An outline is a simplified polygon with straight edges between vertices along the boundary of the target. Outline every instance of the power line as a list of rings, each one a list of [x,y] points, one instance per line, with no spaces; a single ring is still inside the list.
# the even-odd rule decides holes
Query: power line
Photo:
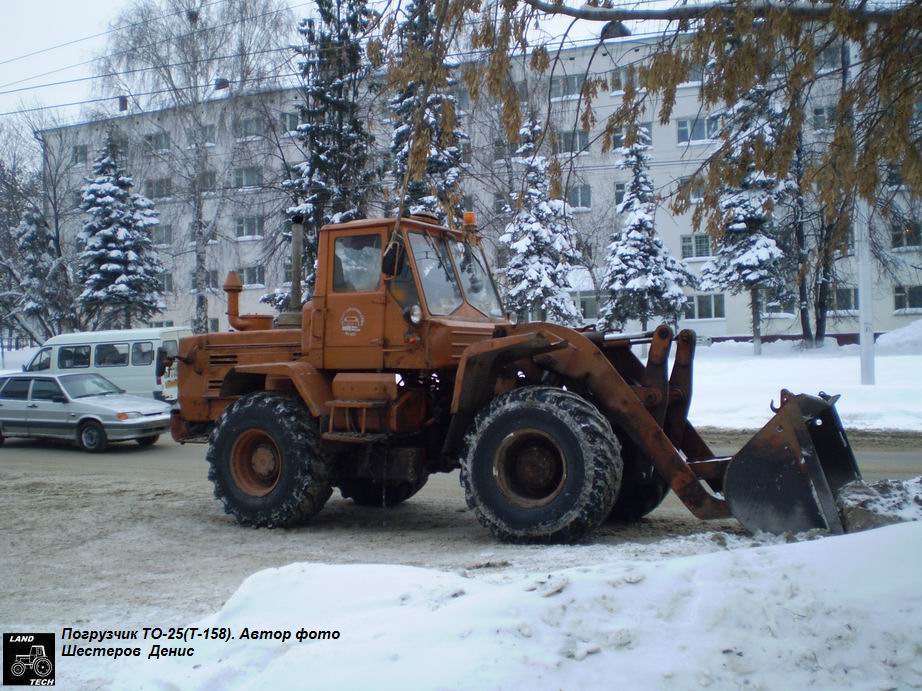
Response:
[[[186,9],[180,11],[161,15],[151,20],[147,20],[131,23],[116,27],[111,28],[105,31],[51,46],[18,56],[0,61],[0,66],[45,53],[64,47],[66,47],[97,38],[116,32],[170,17],[185,13]],[[214,0],[201,7],[207,7],[228,0]]]

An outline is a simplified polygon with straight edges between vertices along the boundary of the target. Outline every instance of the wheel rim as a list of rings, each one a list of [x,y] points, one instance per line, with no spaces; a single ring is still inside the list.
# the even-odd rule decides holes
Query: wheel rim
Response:
[[[84,445],[88,447],[95,447],[99,442],[99,432],[94,426],[88,426],[83,429],[81,437]]]
[[[258,497],[266,496],[277,484],[281,474],[282,464],[282,456],[275,441],[264,431],[257,429],[250,429],[241,434],[234,443],[231,453],[231,475],[238,488],[247,495]]]
[[[34,664],[33,668],[37,675],[41,677],[45,677],[50,673],[51,669],[51,664],[49,660],[45,659],[38,659]]]
[[[15,676],[21,676],[25,671],[25,667],[22,663],[14,663],[11,667],[11,673]]]
[[[502,494],[514,504],[524,508],[538,508],[551,503],[562,491],[567,479],[567,466],[564,454],[555,440],[546,432],[536,429],[524,429],[512,433],[503,439],[494,455],[493,468],[494,478]]]

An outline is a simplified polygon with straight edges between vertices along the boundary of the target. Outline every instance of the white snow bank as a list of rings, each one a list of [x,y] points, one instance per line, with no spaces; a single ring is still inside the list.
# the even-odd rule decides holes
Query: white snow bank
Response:
[[[889,349],[913,349],[917,352],[922,352],[922,319],[915,321],[904,327],[882,334],[877,340],[877,344],[882,347]]]
[[[0,374],[17,373],[22,372],[22,366],[30,362],[39,348],[34,348],[26,348],[14,350],[4,351],[2,367],[0,367]]]
[[[251,689],[415,689],[738,688],[907,688],[922,685],[922,588],[922,524],[913,523],[839,537],[685,557],[656,563],[627,560],[530,576],[500,585],[424,569],[385,565],[296,565],[262,571],[248,578],[220,611],[197,626],[340,630],[338,641],[280,643],[275,641],[195,642],[195,658],[139,662],[115,681],[114,688]]]
[[[878,348],[875,360],[876,386],[860,385],[859,346],[836,347],[834,342],[815,350],[801,350],[792,342],[777,342],[763,345],[763,356],[753,357],[751,343],[721,343],[698,348],[696,352],[693,395],[689,418],[694,425],[733,429],[759,429],[771,416],[769,402],[778,403],[781,389],[815,395],[820,391],[843,395],[836,405],[846,429],[878,429],[922,431],[922,355],[922,347],[886,345]]]

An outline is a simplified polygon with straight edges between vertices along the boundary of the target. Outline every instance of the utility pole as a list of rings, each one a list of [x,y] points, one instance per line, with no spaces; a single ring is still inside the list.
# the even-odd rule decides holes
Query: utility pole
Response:
[[[855,231],[856,252],[858,264],[858,294],[861,385],[875,385],[875,376],[873,310],[872,292],[873,288],[872,273],[872,258],[870,248],[870,234],[871,212],[868,203],[859,197],[855,205],[854,227]]]

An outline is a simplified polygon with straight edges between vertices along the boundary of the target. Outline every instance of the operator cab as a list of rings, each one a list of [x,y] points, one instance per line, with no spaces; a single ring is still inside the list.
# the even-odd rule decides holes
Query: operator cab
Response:
[[[472,225],[465,225],[465,233],[446,229],[427,217],[415,216],[397,221],[393,219],[371,219],[323,227],[320,239],[316,290],[312,300],[303,308],[304,351],[318,368],[344,370],[435,369],[456,364],[464,348],[474,342],[491,337],[497,324],[508,323],[484,254]]]

